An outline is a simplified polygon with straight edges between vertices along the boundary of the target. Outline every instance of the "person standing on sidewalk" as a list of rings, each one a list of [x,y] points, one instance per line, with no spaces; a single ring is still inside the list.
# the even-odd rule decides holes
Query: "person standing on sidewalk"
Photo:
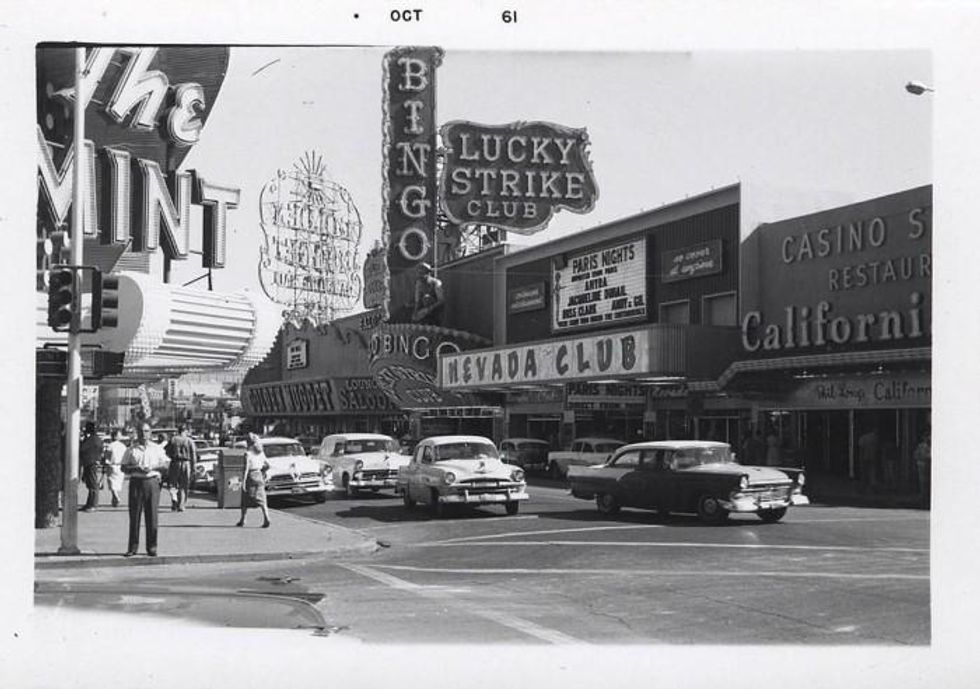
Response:
[[[245,455],[245,490],[242,495],[241,512],[241,517],[236,526],[244,528],[247,511],[249,507],[259,507],[264,517],[263,528],[268,528],[271,524],[269,518],[265,488],[265,475],[270,465],[263,451],[261,441],[257,435],[250,433],[247,438],[247,447]]]
[[[157,536],[158,506],[160,494],[161,472],[167,465],[167,458],[161,447],[150,440],[150,425],[145,423],[138,426],[136,440],[125,452],[122,462],[122,471],[130,476],[130,482],[128,498],[129,514],[129,536],[126,557],[135,556],[139,542],[139,531],[142,513],[146,511],[146,547],[148,556],[157,556]]]
[[[110,436],[111,441],[107,446],[103,455],[103,461],[106,467],[107,481],[111,496],[113,508],[120,505],[119,494],[122,488],[124,474],[121,468],[122,460],[127,449],[126,445],[119,439],[120,434],[118,429],[112,429]]]
[[[168,480],[170,487],[172,503],[171,507],[172,511],[184,511],[188,493],[195,470],[197,457],[195,444],[186,432],[184,424],[176,424],[177,433],[169,442],[166,449],[167,454],[170,458]]]
[[[84,429],[84,434],[80,443],[79,456],[79,462],[82,472],[83,481],[88,490],[86,502],[80,511],[87,512],[96,511],[98,506],[101,477],[101,468],[100,464],[103,450],[102,441],[93,422],[86,422]]]
[[[918,486],[920,492],[921,506],[927,509],[930,505],[931,481],[931,434],[928,429],[923,435],[913,454],[917,470]]]

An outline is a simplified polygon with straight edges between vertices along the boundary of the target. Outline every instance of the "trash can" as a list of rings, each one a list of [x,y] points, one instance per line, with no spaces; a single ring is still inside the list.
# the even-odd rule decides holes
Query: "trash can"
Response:
[[[240,509],[242,502],[242,497],[244,477],[245,459],[244,453],[227,453],[220,449],[216,469],[216,483],[218,494],[218,508],[227,509]]]

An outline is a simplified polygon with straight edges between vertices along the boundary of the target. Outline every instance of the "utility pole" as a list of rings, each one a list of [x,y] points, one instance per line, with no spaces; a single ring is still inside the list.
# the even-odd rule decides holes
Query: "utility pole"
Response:
[[[81,365],[81,299],[82,273],[76,270],[73,274],[76,302],[68,335],[67,356],[67,404],[64,455],[64,482],[60,554],[71,555],[80,553],[77,543],[78,511],[78,485],[81,389],[83,383]],[[74,161],[72,191],[72,214],[70,252],[70,265],[82,266],[83,255],[83,193],[82,184],[86,150],[84,142],[84,106],[81,89],[85,66],[85,47],[76,47],[75,52],[75,87],[73,131]]]

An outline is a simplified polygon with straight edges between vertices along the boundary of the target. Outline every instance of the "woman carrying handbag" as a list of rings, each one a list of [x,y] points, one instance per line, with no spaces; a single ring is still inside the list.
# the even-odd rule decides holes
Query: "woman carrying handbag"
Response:
[[[265,475],[270,466],[268,461],[263,451],[261,441],[257,435],[250,433],[247,438],[247,447],[245,455],[245,491],[242,496],[241,517],[236,526],[244,528],[247,511],[249,507],[259,507],[264,517],[263,528],[268,528],[271,524],[269,517],[265,489]]]

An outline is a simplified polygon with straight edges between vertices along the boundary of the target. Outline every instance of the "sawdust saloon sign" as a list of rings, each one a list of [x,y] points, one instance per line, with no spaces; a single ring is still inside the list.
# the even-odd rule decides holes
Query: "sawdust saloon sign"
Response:
[[[566,261],[557,259],[553,265],[552,292],[553,296],[552,329],[558,331],[587,326],[644,320],[647,314],[646,299],[646,242],[641,238],[634,241],[610,246],[569,257]]]
[[[464,120],[446,123],[440,130],[446,151],[441,183],[443,208],[452,222],[459,224],[479,223],[498,226],[521,234],[532,234],[543,229],[556,211],[563,208],[578,213],[587,213],[593,209],[598,193],[588,156],[588,135],[585,129],[575,129],[545,122],[517,122],[501,126],[483,125]]]

